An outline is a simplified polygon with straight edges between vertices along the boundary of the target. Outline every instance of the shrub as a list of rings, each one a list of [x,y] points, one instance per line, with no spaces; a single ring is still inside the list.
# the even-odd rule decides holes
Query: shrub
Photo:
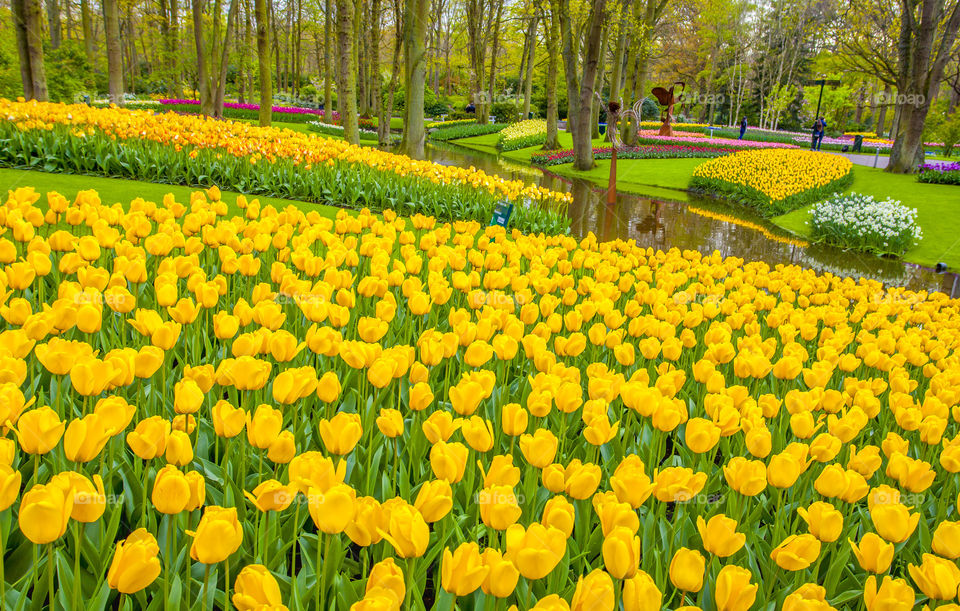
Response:
[[[888,198],[880,202],[865,194],[850,193],[846,194],[836,194],[829,199],[815,205],[810,212],[810,221],[813,237],[837,246],[881,254],[901,255],[922,238],[922,231],[916,222],[917,210],[904,206],[898,201]]]

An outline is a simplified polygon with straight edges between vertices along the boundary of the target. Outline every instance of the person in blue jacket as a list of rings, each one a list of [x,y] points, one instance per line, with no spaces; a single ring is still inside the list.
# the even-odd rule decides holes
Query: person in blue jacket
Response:
[[[747,122],[747,118],[743,116],[740,126],[739,140],[743,140],[748,125]]]

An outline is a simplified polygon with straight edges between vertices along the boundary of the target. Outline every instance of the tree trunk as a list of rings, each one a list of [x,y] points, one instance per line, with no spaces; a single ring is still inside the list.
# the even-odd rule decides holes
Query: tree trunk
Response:
[[[44,101],[47,96],[39,97],[35,88],[34,71],[34,63],[35,55],[32,48],[35,42],[39,42],[31,25],[30,11],[29,3],[37,0],[11,0],[11,8],[15,29],[22,83],[25,98]]]
[[[547,41],[548,53],[548,62],[546,84],[546,90],[547,106],[546,110],[547,132],[546,140],[543,146],[544,150],[555,150],[560,148],[558,133],[558,108],[557,91],[558,69],[560,51],[559,16],[559,0],[549,0],[550,19],[544,21],[545,37]]]
[[[236,29],[237,16],[239,4],[239,0],[231,0],[228,12],[227,25],[225,34],[223,39],[221,52],[219,62],[219,72],[215,90],[214,111],[214,116],[218,118],[223,118],[223,112],[230,45],[229,43],[234,37],[234,33]]]
[[[89,4],[89,0],[81,0],[81,24],[85,50],[87,59],[92,67],[96,68],[96,50],[93,32],[93,19]]]
[[[192,8],[193,26],[198,70],[197,77],[200,100],[201,114],[210,115],[212,111],[212,101],[211,97],[208,60],[205,48],[203,29],[203,0],[192,0]]]
[[[112,103],[123,105],[124,83],[122,64],[122,53],[120,43],[119,11],[118,0],[102,0],[102,8],[104,17],[108,67],[109,98]]]
[[[884,129],[888,104],[888,100],[891,100],[892,90],[890,84],[885,84],[881,100],[876,106],[876,133],[877,137],[884,137]]]
[[[378,118],[378,143],[383,146],[391,144],[390,122],[394,108],[396,88],[399,76],[402,45],[402,37],[397,34],[394,38],[394,44],[391,68],[391,75],[385,103],[381,106]],[[401,5],[402,0],[393,0],[394,21],[398,34],[402,28],[403,11]]]
[[[491,106],[496,100],[496,93],[495,89],[496,81],[496,77],[497,57],[499,53],[499,38],[504,0],[498,0],[495,21],[494,19],[492,33],[493,39],[491,53],[491,57],[489,77],[489,91],[488,95]],[[511,117],[510,122],[515,121],[517,117]]]
[[[600,49],[598,68],[593,83],[593,89],[596,94],[602,91],[605,59],[607,44],[607,36],[603,32],[601,35],[601,51]],[[595,94],[591,99],[591,139],[597,139],[600,137],[599,130],[599,119],[600,109],[602,103]],[[604,32],[607,29],[603,28]]]
[[[57,49],[61,46],[62,26],[60,14],[60,8],[58,0],[46,0],[46,6],[51,46],[52,49]]]
[[[898,43],[898,89],[897,105],[899,112],[895,139],[886,171],[893,173],[912,173],[924,161],[923,132],[931,103],[937,96],[944,69],[953,54],[953,49],[960,27],[960,3],[955,3],[950,14],[946,16],[944,2],[936,0],[902,0],[900,35]],[[914,10],[919,7],[919,16]],[[938,31],[942,33],[938,41]]]
[[[366,116],[369,111],[367,102],[366,63],[366,49],[359,43],[363,39],[361,35],[362,22],[366,23],[365,14],[365,4],[364,0],[356,0],[355,7],[354,21],[353,56],[355,58],[354,69],[356,72],[357,84],[358,114]]]
[[[332,36],[332,22],[333,16],[331,0],[325,0],[324,27],[324,106],[323,121],[329,124],[334,124],[332,113],[332,74],[333,68],[331,44]]]
[[[370,19],[370,45],[368,49],[369,55],[369,92],[370,106],[369,110],[373,116],[379,117],[382,104],[381,91],[380,59],[381,19],[381,0],[371,0]]]
[[[337,33],[339,58],[338,85],[338,108],[346,142],[353,144],[359,144],[357,113],[356,84],[356,73],[353,52],[354,14],[355,9],[354,0],[337,0],[337,20],[338,28]]]
[[[563,55],[566,75],[568,96],[568,123],[572,129],[574,156],[573,168],[582,171],[591,169],[594,165],[594,160],[591,139],[592,102],[601,44],[605,8],[606,4],[605,0],[592,0],[590,12],[586,28],[588,35],[582,63],[583,75],[577,74],[577,65],[574,46],[569,0],[562,0],[561,18],[563,45]]]
[[[270,54],[269,26],[266,0],[255,0],[256,33],[258,64],[259,96],[259,123],[262,127],[271,125],[272,119],[272,83],[270,65],[271,61]]]
[[[526,73],[524,85],[524,96],[523,113],[521,118],[525,120],[529,118],[531,110],[531,103],[533,74],[537,37],[536,35],[538,18],[535,16],[532,18],[533,22],[530,32],[530,42],[528,50]]]
[[[478,123],[487,123],[489,101],[486,95],[484,84],[484,75],[486,48],[486,38],[489,28],[484,27],[485,20],[490,21],[486,18],[488,3],[484,0],[466,0],[466,19],[468,39],[468,57],[473,78],[473,91],[470,99],[475,106],[475,113]]]
[[[428,0],[407,0],[405,8],[403,33],[405,62],[405,88],[406,98],[404,118],[404,131],[401,143],[401,152],[413,158],[422,158],[425,144],[424,109],[425,63],[425,48],[424,44],[429,7]]]

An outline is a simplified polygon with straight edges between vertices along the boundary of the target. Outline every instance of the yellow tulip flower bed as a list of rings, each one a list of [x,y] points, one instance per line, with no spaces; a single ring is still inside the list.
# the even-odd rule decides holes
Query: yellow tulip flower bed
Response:
[[[498,201],[508,200],[516,203],[511,226],[527,232],[563,233],[570,224],[565,212],[572,195],[486,174],[480,170],[422,161],[368,147],[351,145],[342,140],[240,122],[216,120],[200,116],[49,103],[0,100],[0,165],[79,174],[92,174],[195,186],[217,185],[242,192],[318,202],[351,208],[394,209],[406,214],[422,213],[450,220],[489,220]]]
[[[177,200],[106,206],[90,191],[73,200],[24,188],[10,193],[0,212],[0,314],[5,322],[0,349],[0,595],[8,608],[129,609],[493,609],[601,611],[661,609],[903,609],[955,600],[960,586],[958,496],[960,464],[960,303],[939,294],[917,293],[800,269],[682,251],[656,252],[631,242],[524,235],[471,222],[441,223],[430,217],[341,213],[335,220],[240,199],[243,216],[230,217],[217,189]]]
[[[848,186],[853,181],[853,166],[850,160],[834,154],[795,149],[765,149],[744,151],[707,161],[695,168],[690,183],[690,189],[729,198],[754,208],[763,216],[775,216],[824,198]]]

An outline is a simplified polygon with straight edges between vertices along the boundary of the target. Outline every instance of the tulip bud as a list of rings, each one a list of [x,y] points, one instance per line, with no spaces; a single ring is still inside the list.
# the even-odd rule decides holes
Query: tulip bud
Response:
[[[72,490],[55,482],[45,485],[36,485],[24,494],[21,500],[18,518],[20,530],[27,539],[34,543],[41,544],[49,543],[61,537],[65,532],[73,510],[74,498]]]
[[[167,463],[179,466],[185,466],[191,463],[194,458],[194,454],[191,441],[186,432],[177,430],[172,430],[169,435],[166,442],[165,455],[165,459]]]
[[[171,431],[171,423],[158,416],[153,416],[138,422],[134,431],[127,434],[127,443],[136,455],[144,460],[151,460],[164,454],[168,437]]]
[[[320,435],[327,452],[338,455],[345,455],[351,453],[363,434],[363,430],[359,414],[338,412],[331,420],[321,419],[318,425]]]
[[[263,608],[269,608],[273,609],[282,606],[281,592],[277,581],[267,568],[262,565],[247,565],[238,574],[234,584],[234,593],[231,600],[239,611],[252,611]]]
[[[708,552],[722,558],[727,557],[737,552],[744,546],[746,539],[745,535],[736,531],[737,521],[727,517],[723,514],[717,514],[710,518],[709,522],[705,521],[702,516],[697,516],[697,528],[703,541],[704,549]]]
[[[770,556],[780,568],[790,571],[803,570],[810,566],[819,555],[821,550],[821,542],[811,534],[790,535],[771,552]]]
[[[882,574],[888,570],[892,562],[895,549],[893,544],[885,541],[875,533],[865,533],[861,539],[858,545],[848,539],[849,543],[858,562],[863,569],[877,574]]]
[[[18,420],[16,432],[19,443],[22,449],[29,454],[40,455],[50,452],[59,442],[64,432],[65,426],[54,410],[46,406],[24,412]]]
[[[378,428],[383,435],[388,438],[396,438],[402,435],[404,431],[404,424],[403,417],[400,411],[396,409],[381,409],[376,422]]]
[[[506,536],[507,549],[505,557],[511,560],[525,578],[534,580],[541,579],[550,573],[561,560],[566,550],[566,535],[558,529],[535,523],[526,528],[519,524],[514,524],[507,529]]]
[[[283,417],[282,412],[267,405],[261,403],[252,414],[247,414],[246,429],[249,443],[254,447],[260,449],[268,449],[273,442],[277,439],[283,426]]]
[[[323,492],[316,488],[310,488],[307,492],[309,512],[319,530],[327,534],[337,534],[343,532],[347,525],[354,519],[356,512],[356,491],[348,485],[338,484]]]
[[[191,531],[185,531],[194,539],[190,549],[190,555],[193,560],[209,565],[224,561],[240,547],[243,539],[243,530],[238,520],[236,508],[226,508],[212,505],[206,508],[195,532]]]
[[[613,611],[616,603],[613,582],[610,575],[599,569],[595,569],[585,577],[580,577],[571,602],[571,611]]]
[[[243,491],[246,498],[251,501],[258,510],[262,512],[273,511],[283,511],[288,507],[294,499],[295,493],[287,486],[274,479],[264,481],[254,488],[253,492]]]
[[[868,611],[908,610],[914,608],[915,602],[915,591],[902,579],[895,579],[890,576],[884,576],[879,589],[877,585],[877,578],[871,575],[865,583],[864,592],[864,602]]]
[[[190,500],[190,486],[185,475],[173,465],[169,464],[159,470],[155,478],[151,500],[157,511],[166,514],[177,514],[185,510]]]
[[[602,551],[605,568],[614,578],[621,579],[631,578],[639,571],[640,553],[640,538],[630,529],[623,527],[617,527],[609,534],[605,536],[602,546]]]
[[[675,588],[684,592],[699,592],[703,586],[703,582],[705,567],[705,560],[702,554],[698,551],[682,547],[674,555],[669,567],[669,577]]]
[[[522,513],[512,486],[491,486],[483,489],[479,493],[477,501],[479,505],[481,518],[485,525],[496,530],[505,530],[519,519]]]
[[[624,581],[623,585],[622,596],[625,611],[647,611],[662,608],[663,596],[651,577],[641,569],[635,576]]]
[[[555,435],[546,429],[536,429],[533,435],[527,434],[521,435],[519,444],[522,453],[527,462],[537,468],[541,469],[554,462],[559,442]]]
[[[782,611],[838,611],[833,607],[826,602],[826,597],[827,593],[825,588],[813,583],[808,583],[801,586],[796,590],[787,596],[782,607]]]
[[[391,509],[389,516],[388,528],[380,534],[391,544],[398,555],[402,558],[421,557],[425,552],[429,542],[429,527],[420,512],[413,506],[404,503]]]
[[[441,583],[444,590],[458,596],[466,596],[474,592],[481,584],[487,576],[490,569],[483,562],[479,552],[479,547],[476,542],[461,544],[452,554],[448,548],[444,548],[441,564]]]
[[[715,580],[715,600],[718,611],[748,611],[754,603],[759,585],[751,583],[752,573],[747,569],[732,565],[727,565],[720,570]]]
[[[552,527],[563,532],[565,536],[569,538],[573,532],[575,517],[575,510],[573,504],[568,501],[562,496],[554,496],[549,499],[545,505],[540,523],[545,527]]]
[[[951,600],[956,597],[960,586],[960,570],[955,562],[930,554],[923,554],[922,562],[919,566],[912,564],[908,564],[908,570],[912,579],[925,595],[934,600]]]
[[[465,445],[456,442],[448,443],[439,441],[432,446],[429,455],[433,472],[438,479],[445,479],[452,484],[458,483],[463,477],[469,452]]]
[[[142,590],[152,584],[161,573],[161,564],[158,557],[159,547],[155,538],[145,529],[141,528],[133,532],[126,538],[118,542],[107,576],[107,581],[110,588],[115,589],[124,594],[133,594]]]
[[[6,464],[0,463],[0,511],[4,511],[12,505],[19,495],[21,482],[21,473]]]

